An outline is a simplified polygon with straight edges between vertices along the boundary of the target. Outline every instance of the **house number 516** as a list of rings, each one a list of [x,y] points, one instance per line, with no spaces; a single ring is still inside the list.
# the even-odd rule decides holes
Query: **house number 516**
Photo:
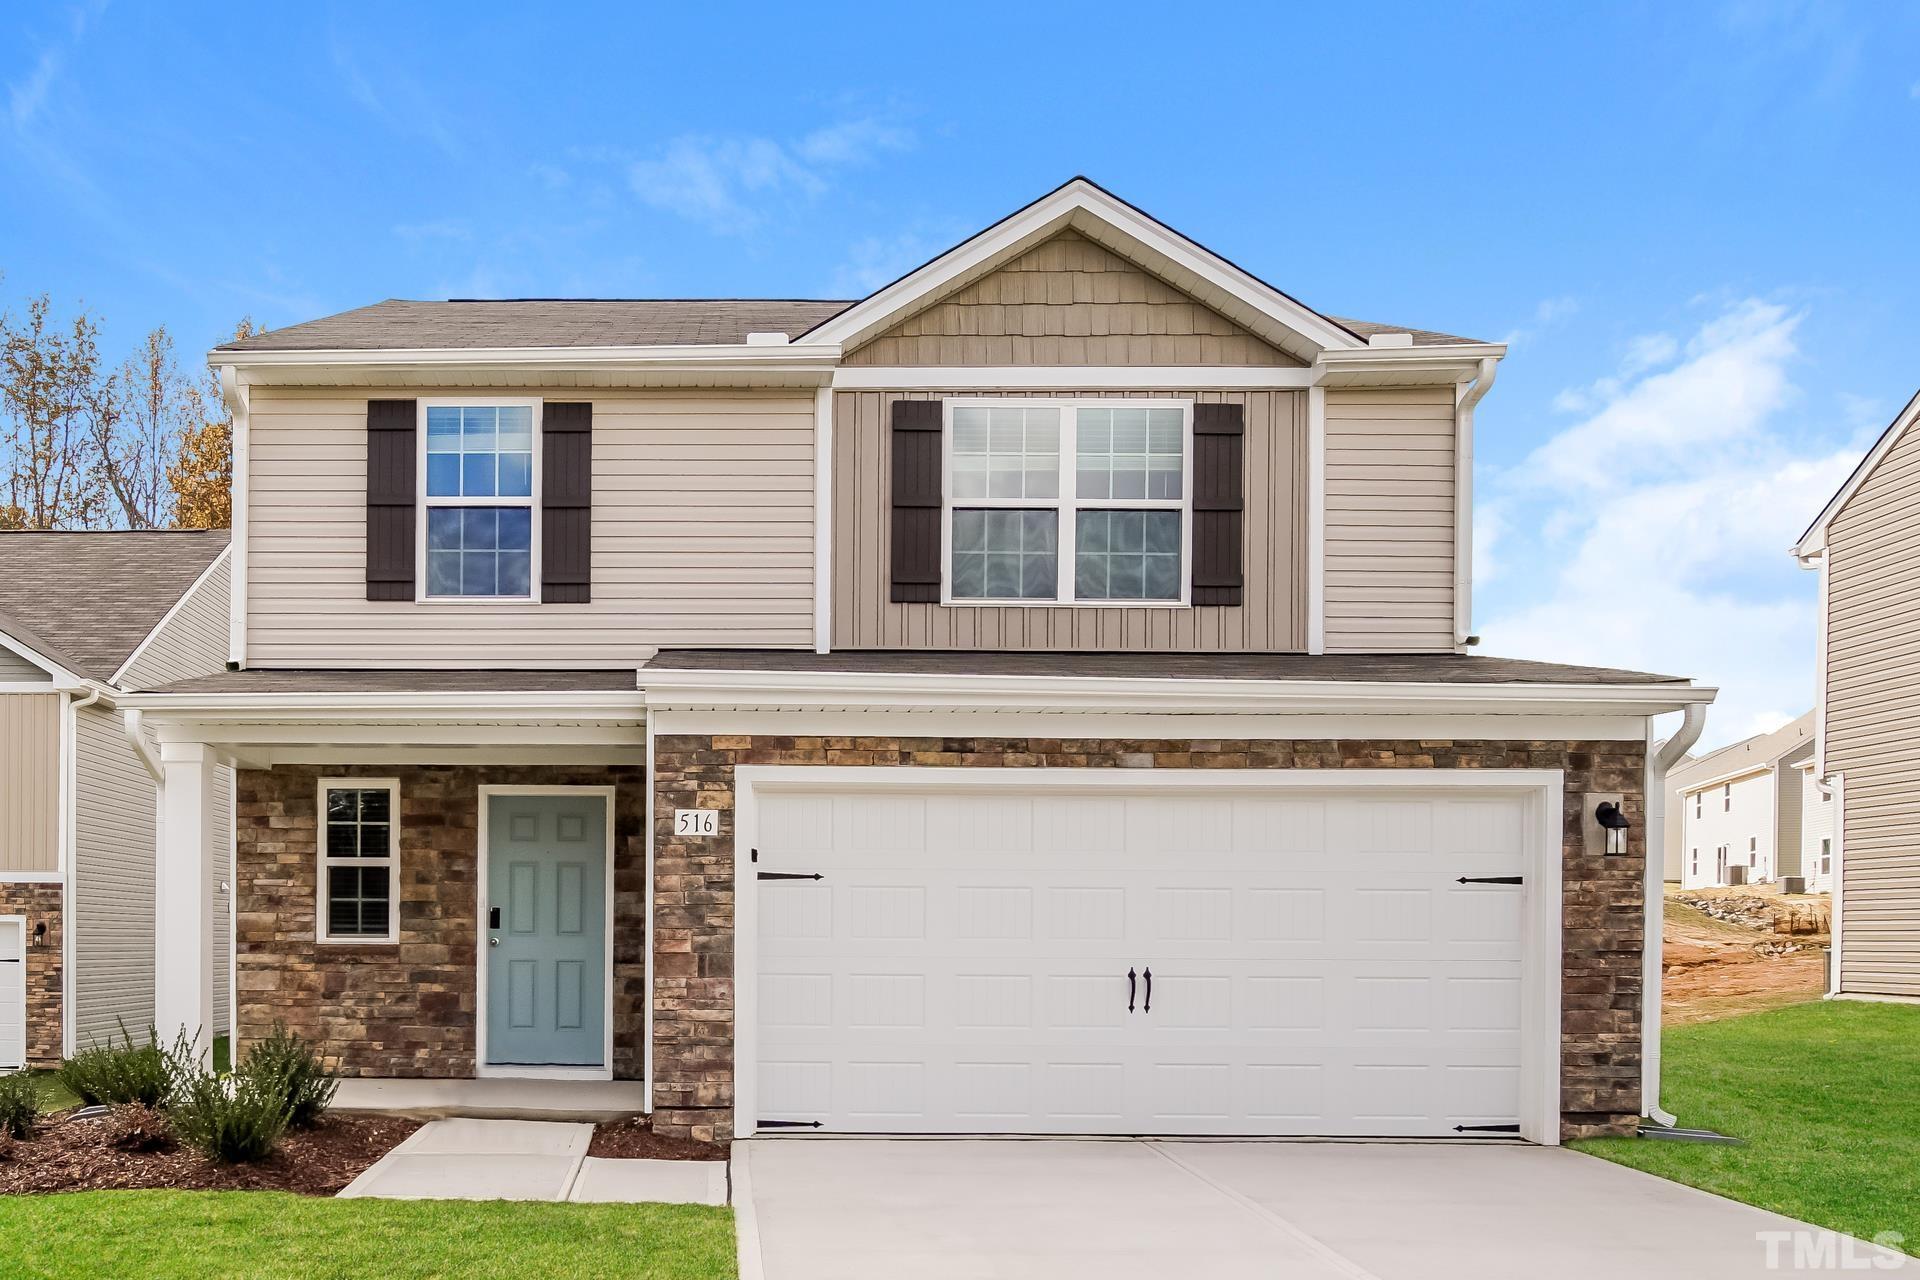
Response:
[[[675,835],[686,837],[713,837],[719,834],[719,811],[699,809],[675,809]]]

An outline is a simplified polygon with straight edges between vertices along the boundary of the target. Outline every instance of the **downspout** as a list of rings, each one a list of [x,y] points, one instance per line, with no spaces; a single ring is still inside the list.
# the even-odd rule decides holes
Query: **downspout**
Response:
[[[66,711],[61,728],[61,770],[59,854],[61,885],[61,992],[63,1056],[76,1050],[76,939],[78,914],[76,889],[77,867],[78,712],[99,703],[106,691],[96,683],[83,698],[66,695]]]
[[[125,709],[122,714],[124,731],[137,757],[157,785],[164,785],[164,771],[160,761],[144,737],[143,728],[143,713],[137,709]]]
[[[1472,587],[1473,411],[1495,381],[1498,360],[1490,357],[1479,360],[1475,379],[1461,390],[1456,407],[1455,510],[1456,517],[1454,598],[1455,602],[1454,641],[1456,647],[1464,649],[1472,637]]]
[[[1698,740],[1706,722],[1706,704],[1692,702],[1684,708],[1682,725],[1648,761],[1646,772],[1646,859],[1644,896],[1642,1042],[1642,1112],[1661,1125],[1674,1125],[1676,1117],[1660,1107],[1664,897],[1666,778],[1670,769],[1685,757]]]

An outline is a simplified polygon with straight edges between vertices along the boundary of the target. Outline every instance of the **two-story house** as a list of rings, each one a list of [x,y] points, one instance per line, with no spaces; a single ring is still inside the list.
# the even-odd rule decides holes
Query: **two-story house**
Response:
[[[1819,820],[1819,796],[1809,798],[1805,774],[1814,752],[1815,715],[1810,711],[1778,729],[1753,736],[1686,760],[1669,771],[1667,879],[1687,889],[1744,884],[1787,883],[1794,892],[1806,892],[1818,876],[1818,859],[1806,857],[1805,835],[1808,819]]]
[[[1897,415],[1793,548],[1801,564],[1819,572],[1820,621],[1817,654],[1816,748],[1809,781],[1829,802],[1823,848],[1832,871],[1832,928],[1831,995],[1873,999],[1920,1000],[1920,744],[1920,513],[1920,394]]]
[[[387,302],[225,346],[212,353],[238,422],[232,671],[131,699],[161,738],[164,834],[161,1029],[204,1023],[209,990],[210,777],[223,761],[237,767],[239,1038],[285,1019],[356,1077],[515,1080],[529,1101],[572,1080],[625,1082],[662,1132],[744,1136],[796,1127],[833,1132],[1435,1135],[1622,1131],[1656,1103],[1658,959],[1643,944],[1658,917],[1660,772],[1696,737],[1711,692],[1670,677],[1472,655],[1468,547],[1473,414],[1505,350],[1497,344],[1322,315],[1085,180],[1072,181],[863,300]],[[1677,710],[1685,727],[1651,758],[1650,717]]]

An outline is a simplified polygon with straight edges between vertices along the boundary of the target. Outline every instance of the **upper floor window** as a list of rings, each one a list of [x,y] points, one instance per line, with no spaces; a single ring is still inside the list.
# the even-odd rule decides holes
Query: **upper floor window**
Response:
[[[418,578],[424,599],[534,599],[536,546],[539,524],[536,511],[539,400],[423,401],[422,529]]]
[[[1191,406],[1184,401],[948,401],[946,598],[951,601],[1050,604],[1133,602],[1186,603],[1190,524]]]
[[[1723,792],[1723,811],[1730,811],[1731,807],[1731,783],[1724,785]]]

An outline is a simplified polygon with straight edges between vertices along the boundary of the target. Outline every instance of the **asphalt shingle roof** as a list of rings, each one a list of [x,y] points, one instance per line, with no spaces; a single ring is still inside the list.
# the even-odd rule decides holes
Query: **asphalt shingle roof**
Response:
[[[202,531],[0,531],[0,629],[81,675],[107,681],[229,543],[226,530]]]

